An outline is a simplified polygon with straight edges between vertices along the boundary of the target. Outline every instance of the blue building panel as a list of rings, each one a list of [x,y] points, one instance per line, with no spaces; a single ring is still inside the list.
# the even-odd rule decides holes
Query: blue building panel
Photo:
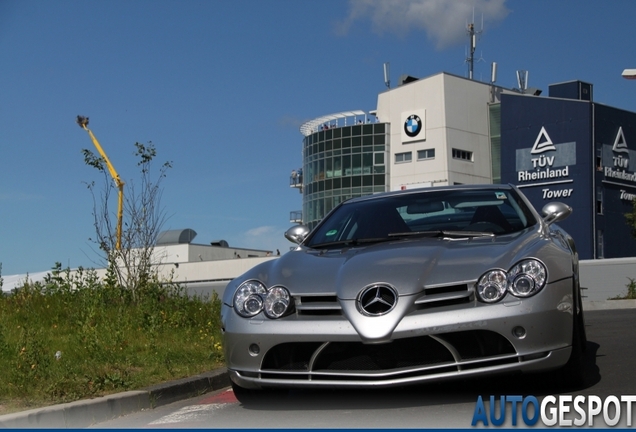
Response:
[[[549,97],[554,98],[561,98],[582,100],[589,101],[593,101],[592,88],[592,84],[576,80],[574,81],[567,82],[549,85]]]
[[[592,103],[583,101],[545,98],[508,94],[503,94],[501,98],[501,175],[502,183],[516,184],[539,210],[550,201],[561,201],[573,207],[573,216],[560,223],[575,239],[580,257],[584,259],[594,258],[595,250],[593,218],[594,214],[593,178],[595,170],[592,164],[594,150],[592,140]]]
[[[595,221],[598,253],[599,257],[610,258],[636,256],[636,240],[631,235],[631,228],[626,224],[625,214],[631,212],[636,194],[636,114],[603,105],[595,104],[594,115],[595,124],[594,133],[594,138],[596,150],[596,166],[595,175],[597,208]]]

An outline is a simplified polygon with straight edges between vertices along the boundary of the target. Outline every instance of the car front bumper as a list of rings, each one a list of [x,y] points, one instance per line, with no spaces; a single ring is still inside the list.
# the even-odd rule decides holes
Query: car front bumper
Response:
[[[498,304],[484,304],[471,299],[467,303],[424,309],[408,309],[391,334],[390,341],[374,344],[362,338],[344,314],[320,316],[293,315],[277,320],[258,317],[247,319],[240,317],[228,305],[223,305],[224,345],[227,366],[232,381],[244,388],[277,387],[371,387],[394,386],[465,377],[510,372],[532,372],[554,369],[564,365],[570,358],[573,320],[572,278],[547,285],[538,295],[522,300],[509,296]],[[343,309],[356,307],[353,300],[340,300]],[[369,326],[379,325],[375,317],[367,317]]]

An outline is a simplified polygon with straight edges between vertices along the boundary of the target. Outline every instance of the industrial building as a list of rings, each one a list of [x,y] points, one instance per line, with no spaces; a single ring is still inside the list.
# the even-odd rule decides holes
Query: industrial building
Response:
[[[223,260],[241,258],[250,258],[271,256],[273,251],[253,249],[232,247],[224,240],[213,240],[206,244],[195,244],[193,241],[197,234],[193,229],[177,229],[175,230],[169,230],[159,233],[153,252],[153,262],[158,263],[170,263],[177,264],[190,262],[211,261]]]

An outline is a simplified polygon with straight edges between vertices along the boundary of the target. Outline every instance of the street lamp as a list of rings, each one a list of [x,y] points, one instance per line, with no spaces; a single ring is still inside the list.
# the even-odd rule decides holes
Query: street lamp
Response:
[[[622,76],[627,79],[636,79],[636,69],[626,69],[622,72]]]

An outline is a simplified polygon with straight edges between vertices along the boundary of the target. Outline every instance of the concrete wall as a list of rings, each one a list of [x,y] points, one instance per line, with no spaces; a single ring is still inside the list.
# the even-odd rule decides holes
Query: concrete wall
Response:
[[[196,282],[226,280],[230,280],[244,273],[253,267],[264,262],[278,258],[274,256],[272,257],[260,257],[235,259],[215,261],[180,263],[178,267],[173,264],[166,264],[159,267],[159,274],[165,278],[172,276],[172,280],[178,282]]]
[[[634,258],[623,258],[599,260],[584,260],[580,262],[580,274],[581,286],[587,289],[583,289],[584,301],[603,301],[609,298],[625,294],[627,290],[625,285],[629,283],[629,278],[636,278],[636,257]],[[211,262],[187,263],[180,264],[178,269],[166,264],[162,270],[162,274],[167,275],[174,269],[174,281],[189,282],[193,288],[198,284],[205,282],[214,282],[217,292],[223,292],[219,288],[219,284],[223,285],[256,265],[277,257],[269,257],[265,258],[257,258],[239,259]]]
[[[189,263],[205,261],[225,260],[229,260],[240,256],[240,258],[255,257],[264,257],[268,255],[273,255],[271,251],[230,247],[225,247],[196,244],[174,244],[176,245],[158,246],[155,247],[153,253],[153,261],[165,263]]]
[[[628,278],[632,278],[636,279],[636,257],[630,258],[623,258],[596,260],[584,260],[580,261],[580,274],[581,286],[588,289],[583,290],[584,300],[589,301],[603,301],[609,298],[625,294],[627,291],[626,285],[630,282]]]
[[[250,258],[203,262],[179,263],[178,267],[173,264],[167,264],[160,267],[160,277],[187,284],[189,290],[195,293],[209,293],[213,290],[220,294],[229,281],[257,265],[279,257],[273,257]],[[609,298],[625,294],[627,290],[626,286],[629,282],[629,278],[636,278],[636,257],[598,260],[584,260],[580,262],[580,273],[581,285],[584,289],[583,293],[585,302],[605,301]],[[3,286],[3,292],[10,292],[13,288],[22,284],[27,275],[13,275],[15,276],[4,276],[5,282]],[[28,275],[31,281],[42,280],[48,271]],[[102,269],[96,270],[100,278],[106,272]]]
[[[207,283],[216,286],[226,284],[235,277],[239,276],[258,264],[274,259],[279,258],[276,256],[258,257],[212,261],[180,263],[169,263],[158,266],[159,278],[166,281],[171,280],[175,282],[197,284]],[[7,293],[16,288],[23,285],[26,279],[32,282],[42,281],[49,271],[30,274],[3,276],[4,282],[2,287],[2,291]],[[98,277],[103,278],[106,272],[106,269],[96,269],[95,271]]]

